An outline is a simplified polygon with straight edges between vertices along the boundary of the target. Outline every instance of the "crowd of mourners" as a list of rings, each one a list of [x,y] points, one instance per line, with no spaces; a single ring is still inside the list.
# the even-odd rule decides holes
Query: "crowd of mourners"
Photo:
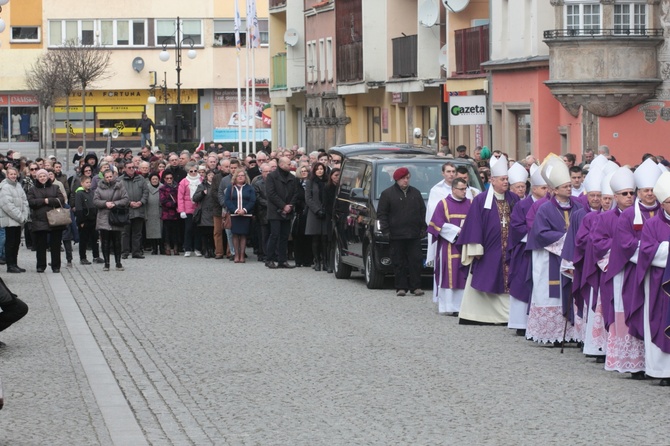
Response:
[[[81,146],[73,158],[75,174],[68,176],[64,173],[63,164],[54,157],[27,159],[12,151],[0,159],[0,264],[6,264],[8,274],[25,272],[18,259],[19,248],[23,235],[27,247],[35,252],[35,270],[41,274],[49,268],[55,273],[61,272],[63,252],[66,267],[71,267],[76,255],[81,265],[100,264],[103,271],[124,270],[123,259],[144,259],[146,255],[198,257],[244,263],[251,252],[269,268],[313,267],[317,271],[333,272],[329,260],[330,211],[339,177],[341,159],[321,151],[306,153],[303,148],[272,150],[264,140],[263,149],[244,157],[213,145],[193,153],[186,151],[165,154],[146,145],[136,153],[129,149],[112,149],[109,155],[100,157],[94,152],[84,153]],[[57,225],[49,216],[49,212],[59,207],[70,213],[72,223]]]
[[[455,162],[447,160],[443,166],[443,180],[431,189],[424,219],[414,223],[427,229],[429,239],[428,260],[434,264],[433,299],[440,314],[458,317],[461,324],[501,324],[515,330],[516,334],[534,342],[563,347],[565,343],[576,343],[587,357],[592,357],[607,370],[630,374],[633,379],[658,378],[661,386],[670,386],[670,266],[667,261],[670,236],[670,165],[662,156],[644,154],[637,166],[621,166],[604,145],[596,153],[587,150],[580,165],[574,155],[550,155],[540,163],[531,156],[519,161],[510,160],[503,152],[478,148],[471,159],[462,145],[456,158],[466,158],[479,167],[486,190],[476,194],[457,174]],[[409,188],[401,183],[402,172],[395,176],[396,186]],[[396,285],[398,295],[405,296],[406,289]]]

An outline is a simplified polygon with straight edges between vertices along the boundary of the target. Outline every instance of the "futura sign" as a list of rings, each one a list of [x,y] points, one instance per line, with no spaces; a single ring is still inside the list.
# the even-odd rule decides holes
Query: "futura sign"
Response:
[[[449,117],[450,125],[454,126],[459,125],[474,125],[487,123],[487,111],[486,96],[482,95],[476,96],[454,96],[450,97],[449,106]]]

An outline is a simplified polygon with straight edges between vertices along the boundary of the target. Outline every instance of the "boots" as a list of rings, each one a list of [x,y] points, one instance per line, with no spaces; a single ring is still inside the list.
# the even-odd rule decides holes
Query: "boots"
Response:
[[[316,258],[314,262],[314,264],[313,269],[316,271],[322,271],[321,261],[317,258]]]
[[[157,240],[151,240],[151,249],[152,247],[151,254],[153,255],[157,255],[158,253],[158,244]]]

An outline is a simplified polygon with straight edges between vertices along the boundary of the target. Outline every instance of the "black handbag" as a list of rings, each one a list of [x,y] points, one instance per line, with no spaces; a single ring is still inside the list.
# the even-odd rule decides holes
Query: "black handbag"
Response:
[[[109,216],[109,224],[112,226],[124,226],[130,224],[129,209],[124,207],[118,207],[116,206],[110,209]]]
[[[193,223],[196,225],[200,225],[202,218],[202,208],[200,205],[194,212],[192,218]]]
[[[18,295],[12,293],[2,279],[0,277],[0,306],[13,304]]]

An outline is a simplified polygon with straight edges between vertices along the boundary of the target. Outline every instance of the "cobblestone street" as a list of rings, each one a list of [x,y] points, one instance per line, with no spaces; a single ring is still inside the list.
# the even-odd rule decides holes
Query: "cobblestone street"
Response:
[[[0,335],[8,347],[0,351],[0,372],[7,402],[0,414],[0,445],[58,445],[89,444],[216,445],[489,444],[661,444],[667,442],[665,415],[669,393],[654,380],[638,382],[604,370],[572,346],[561,356],[559,349],[536,346],[503,327],[457,326],[457,318],[438,316],[429,297],[396,297],[393,290],[368,291],[359,273],[346,282],[305,268],[270,271],[251,258],[246,264],[192,258],[155,256],[124,261],[126,272],[102,272],[102,265],[63,267],[61,275],[34,273],[34,254],[22,248],[18,261],[29,273],[2,275],[6,282],[31,307],[27,317]]]

